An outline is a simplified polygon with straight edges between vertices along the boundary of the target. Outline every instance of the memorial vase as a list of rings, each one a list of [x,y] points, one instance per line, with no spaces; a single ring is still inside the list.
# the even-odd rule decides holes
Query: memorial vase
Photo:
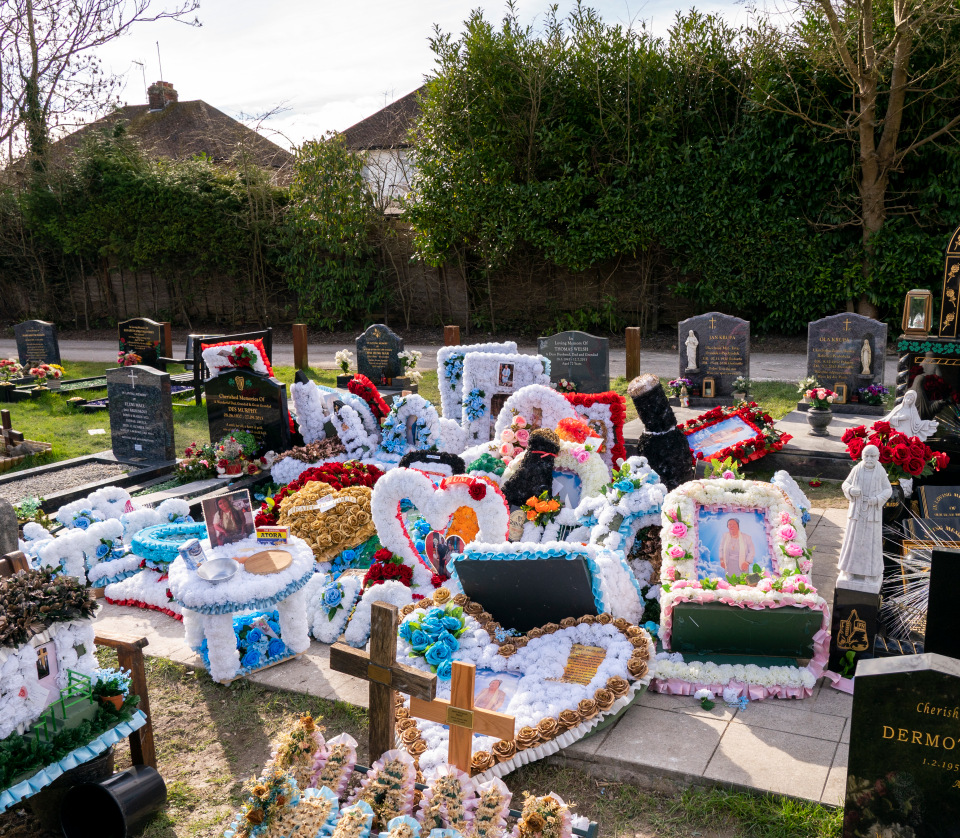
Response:
[[[833,417],[832,409],[828,408],[824,409],[811,407],[806,414],[808,423],[811,427],[810,434],[817,436],[828,436],[827,429],[831,422]]]
[[[886,525],[892,525],[901,520],[908,511],[905,505],[905,493],[899,481],[891,481],[892,495],[884,505],[882,512],[883,523]]]

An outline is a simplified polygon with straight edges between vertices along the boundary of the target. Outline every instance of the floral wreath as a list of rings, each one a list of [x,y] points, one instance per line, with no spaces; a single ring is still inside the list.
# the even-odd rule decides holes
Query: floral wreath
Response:
[[[745,480],[726,480],[722,478],[690,481],[668,493],[663,502],[661,517],[662,564],[660,577],[667,581],[697,579],[696,554],[699,543],[697,517],[697,507],[705,507],[709,510],[758,511],[763,512],[767,526],[771,562],[777,576],[799,569],[806,572],[810,565],[810,551],[807,546],[805,530],[800,522],[802,516],[781,488],[769,483]]]
[[[210,373],[210,378],[215,377],[225,370],[244,369],[262,375],[272,377],[274,373],[261,338],[251,341],[229,341],[213,344],[201,343],[202,359]],[[230,351],[225,356],[223,352],[224,347],[229,347]]]
[[[393,406],[381,426],[382,437],[376,454],[379,458],[388,461],[397,461],[410,450],[425,450],[438,448],[440,441],[439,415],[431,403],[416,393],[394,399]],[[415,417],[414,442],[411,446],[406,437],[407,429],[406,422],[409,417]]]
[[[504,429],[511,428],[516,416],[524,416],[528,425],[533,419],[535,409],[539,409],[541,413],[540,427],[555,429],[560,421],[565,418],[576,418],[576,412],[569,401],[561,394],[549,387],[542,384],[532,384],[521,388],[508,398],[496,419],[495,432],[495,441],[501,442]]]
[[[488,352],[484,353],[469,353],[465,356],[462,377],[462,391],[464,398],[461,425],[467,430],[466,439],[473,445],[491,440],[495,418],[489,414],[493,396],[500,394],[514,394],[521,388],[531,384],[539,384],[549,387],[550,360],[543,356]],[[501,386],[498,380],[501,365],[513,365],[513,375],[510,388]],[[468,409],[468,402],[472,396],[472,401]]]
[[[461,421],[463,391],[461,385],[465,356],[469,353],[516,353],[518,348],[516,342],[505,342],[501,343],[487,343],[467,345],[444,346],[437,351],[438,375],[442,416],[458,423]]]
[[[687,436],[699,430],[716,424],[732,417],[738,417],[756,432],[756,436],[727,447],[710,455],[707,459],[722,460],[731,458],[743,465],[761,458],[767,454],[782,449],[793,436],[775,429],[773,419],[754,402],[737,406],[719,406],[697,417],[679,425],[680,430]],[[696,459],[704,459],[702,452],[695,452]]]
[[[381,424],[391,410],[380,395],[375,385],[364,375],[357,373],[348,383],[347,388],[349,393],[359,397],[367,404],[377,422]]]
[[[612,391],[598,394],[588,394],[566,393],[564,397],[574,408],[579,415],[589,423],[602,423],[606,431],[605,446],[600,452],[607,466],[611,467],[620,460],[625,460],[627,455],[623,433],[623,429],[626,418],[625,398],[620,394]]]

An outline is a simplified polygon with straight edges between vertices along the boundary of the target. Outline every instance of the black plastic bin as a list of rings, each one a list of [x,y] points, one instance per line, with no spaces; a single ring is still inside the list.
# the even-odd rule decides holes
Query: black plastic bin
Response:
[[[76,785],[63,797],[60,810],[60,825],[65,838],[125,838],[136,833],[166,801],[167,791],[162,777],[155,769],[145,766],[134,766],[100,783]]]

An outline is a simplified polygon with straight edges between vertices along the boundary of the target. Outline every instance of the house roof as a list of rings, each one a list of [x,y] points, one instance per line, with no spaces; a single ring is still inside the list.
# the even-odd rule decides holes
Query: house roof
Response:
[[[409,147],[408,133],[421,113],[418,98],[424,87],[415,90],[347,129],[343,133],[348,148],[355,150],[367,150]]]

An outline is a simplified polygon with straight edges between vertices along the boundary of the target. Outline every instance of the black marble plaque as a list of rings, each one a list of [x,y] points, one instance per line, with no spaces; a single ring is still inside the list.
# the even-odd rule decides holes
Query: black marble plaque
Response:
[[[815,377],[821,386],[834,390],[837,383],[846,384],[848,401],[861,389],[873,384],[883,385],[887,336],[887,324],[853,313],[842,313],[808,323],[807,360],[807,375]],[[869,349],[869,357],[864,350],[864,341]]]
[[[960,659],[960,622],[957,615],[957,592],[960,588],[960,550],[950,549],[932,549],[931,555],[930,578],[923,646],[924,651]],[[956,727],[960,736],[960,721]]]
[[[832,612],[830,655],[828,665],[829,670],[848,677],[852,677],[860,660],[873,656],[874,641],[876,634],[880,595],[837,587],[834,593],[834,602]],[[847,666],[848,660],[852,666]]]
[[[393,379],[400,375],[401,366],[398,354],[404,350],[404,340],[382,323],[371,326],[356,339],[357,368],[359,373],[366,376],[376,385],[390,386]]]
[[[715,398],[722,400],[732,398],[734,381],[738,376],[749,377],[750,355],[750,322],[742,319],[716,312],[712,312],[683,320],[678,327],[679,376],[691,380],[693,389],[700,390],[704,377],[711,377],[716,381]],[[688,347],[688,341],[696,343]]]
[[[926,654],[869,659],[858,663],[852,712],[843,832],[845,838],[875,838],[879,836],[912,836],[916,838],[946,838],[960,833],[960,661],[940,655]]]
[[[135,318],[118,324],[118,330],[119,350],[125,353],[132,351],[141,357],[141,365],[148,366],[163,370],[166,364],[158,359],[164,356],[169,348],[166,344],[169,333],[169,324],[157,322],[146,318]]]
[[[205,382],[205,390],[211,442],[215,443],[227,434],[235,430],[249,432],[259,443],[259,455],[271,451],[280,453],[291,448],[286,385],[272,378],[233,369]]]
[[[61,359],[58,341],[56,325],[50,322],[35,320],[28,320],[15,325],[14,330],[20,364],[31,365],[40,363],[53,364],[61,364]]]
[[[960,517],[960,486],[936,486],[924,485],[919,490],[919,497],[921,510],[925,518],[936,519],[953,518]]]
[[[143,365],[106,370],[108,403],[113,453],[119,460],[129,462],[164,462],[175,459],[174,433],[170,376]]]
[[[591,335],[581,331],[566,331],[547,337],[538,338],[538,354],[549,358],[551,362],[551,381],[555,383],[562,379],[576,383],[576,393],[593,394],[609,391],[609,340]]]
[[[905,536],[911,540],[924,541],[951,542],[960,542],[960,517],[926,518],[917,518],[911,517],[905,521]]]
[[[960,302],[960,227],[949,238],[946,250],[939,332],[940,337],[957,337],[959,316],[958,306]]]

